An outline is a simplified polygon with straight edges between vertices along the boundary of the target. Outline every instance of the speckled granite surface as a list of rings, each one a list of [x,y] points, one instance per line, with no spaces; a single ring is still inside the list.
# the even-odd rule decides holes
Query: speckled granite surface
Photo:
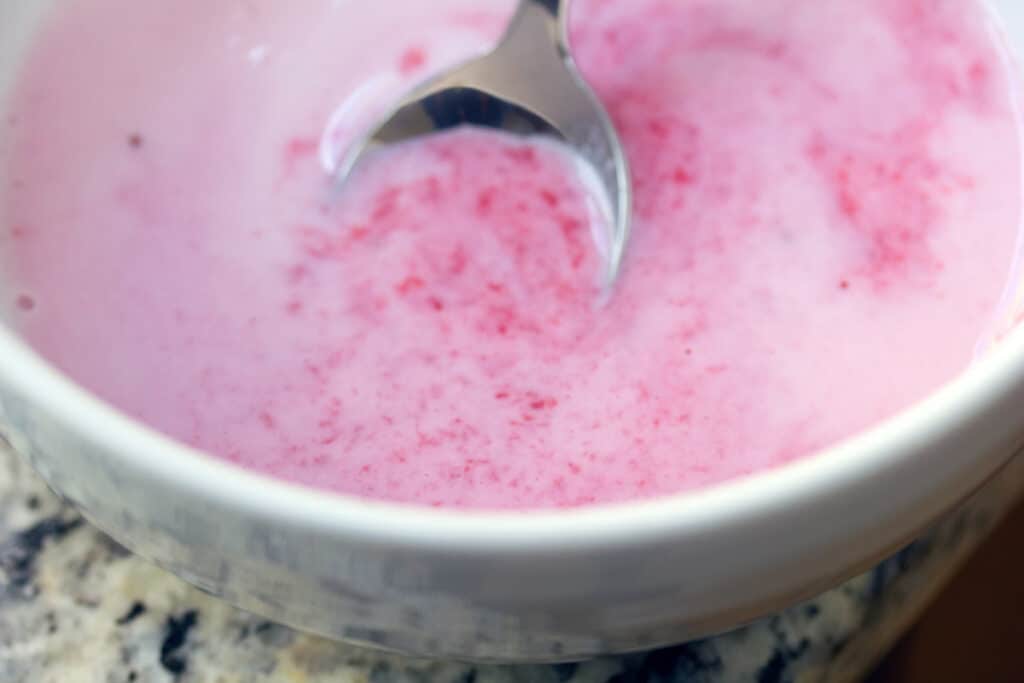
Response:
[[[844,682],[857,680],[894,643],[961,562],[1024,491],[1024,459],[1020,458],[967,504],[920,540],[868,573],[816,599],[733,633],[662,651],[560,666],[503,667],[406,660],[305,636],[221,604],[128,553],[62,506],[21,462],[0,444],[0,681],[42,683],[344,683],[725,683]]]

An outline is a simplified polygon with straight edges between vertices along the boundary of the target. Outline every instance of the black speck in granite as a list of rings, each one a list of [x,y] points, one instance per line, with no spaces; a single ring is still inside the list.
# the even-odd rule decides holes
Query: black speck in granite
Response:
[[[896,553],[876,566],[870,573],[870,583],[867,596],[868,600],[875,600],[887,594],[892,584],[901,577],[915,570],[927,561],[934,553],[935,538],[924,537],[906,546]],[[953,521],[945,526],[957,525],[957,521]]]
[[[242,626],[241,635],[243,639],[253,635],[262,637],[265,634],[279,627],[274,623],[267,621],[262,621],[254,624],[245,624]]]
[[[566,683],[574,678],[579,668],[578,664],[574,663],[568,663],[566,664],[559,664],[554,666],[554,670],[559,682],[560,683]]]
[[[673,673],[679,660],[689,658],[688,646],[682,646],[656,651],[651,653],[644,658],[644,669],[654,675],[660,678],[667,678]]]
[[[169,616],[165,626],[165,633],[160,652],[160,663],[166,671],[177,677],[182,675],[187,669],[187,657],[182,651],[188,637],[189,631],[196,626],[198,619],[198,612],[190,609],[179,617]]]
[[[254,628],[254,633],[259,642],[263,647],[279,649],[286,647],[294,641],[295,637],[295,633],[291,630],[283,626],[269,622],[263,622]]]
[[[99,607],[102,603],[101,599],[84,595],[76,595],[74,599],[75,604],[86,609],[94,609]]]
[[[121,626],[127,625],[146,612],[146,608],[145,604],[139,601],[134,602],[126,613],[117,619],[116,623]]]
[[[645,675],[635,679],[641,681],[675,682],[680,681],[703,681],[722,673],[722,662],[712,641],[702,640],[679,646],[653,652],[644,657],[641,669]]]
[[[844,637],[830,644],[828,652],[830,659],[835,659],[849,646],[849,639]]]
[[[373,665],[368,678],[370,683],[387,683],[391,680],[392,670],[390,664],[386,662],[379,662]]]
[[[0,571],[7,579],[0,592],[6,598],[30,597],[36,592],[34,586],[36,559],[48,541],[63,538],[81,526],[83,522],[79,517],[58,515],[41,520],[26,530],[16,533],[7,540],[0,544]]]
[[[797,640],[792,639],[793,634],[798,633],[799,629],[795,628],[789,613],[769,618],[766,623],[775,640],[775,650],[782,655],[786,662],[794,661],[804,656],[811,647],[810,639],[805,636]]]
[[[759,671],[757,677],[757,683],[784,683],[787,669],[787,657],[782,651],[776,650],[772,657]]]

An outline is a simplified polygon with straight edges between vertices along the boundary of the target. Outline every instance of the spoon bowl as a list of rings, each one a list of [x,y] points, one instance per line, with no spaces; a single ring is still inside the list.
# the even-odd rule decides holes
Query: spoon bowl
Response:
[[[336,179],[342,184],[372,150],[464,125],[480,126],[523,136],[541,135],[558,139],[594,170],[602,190],[608,228],[607,281],[610,285],[618,276],[630,231],[631,187],[628,163],[618,135],[606,110],[582,77],[567,47],[567,0],[522,0],[502,40],[492,52],[425,82],[406,95],[384,119],[350,147],[338,167]]]

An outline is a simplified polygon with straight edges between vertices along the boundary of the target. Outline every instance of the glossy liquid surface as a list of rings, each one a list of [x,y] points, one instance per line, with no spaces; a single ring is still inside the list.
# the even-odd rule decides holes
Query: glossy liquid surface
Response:
[[[844,439],[918,400],[966,367],[985,338],[1010,276],[1020,223],[1020,146],[1005,56],[979,4],[960,0],[576,0],[572,34],[577,59],[621,130],[633,166],[636,210],[632,244],[613,298],[601,293],[592,199],[571,162],[554,147],[468,130],[394,150],[373,162],[340,198],[329,193],[329,164],[364,119],[406,85],[492,46],[512,8],[510,1],[406,0],[385,3],[371,15],[351,2],[77,0],[63,3],[42,32],[5,117],[7,187],[0,188],[0,246],[4,271],[15,274],[15,321],[32,344],[76,380],[130,414],[191,445],[276,477],[361,496],[433,505],[493,508],[562,507],[651,497],[700,487],[785,463]]]

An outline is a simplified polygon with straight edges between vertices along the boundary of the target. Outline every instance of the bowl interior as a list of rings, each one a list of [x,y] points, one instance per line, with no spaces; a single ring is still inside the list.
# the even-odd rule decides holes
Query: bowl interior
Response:
[[[684,499],[689,510],[717,499],[717,504],[706,508],[708,518],[714,516],[713,510],[745,501],[744,508],[802,487],[812,487],[822,478],[847,475],[866,462],[862,454],[868,450],[885,456],[900,439],[911,440],[949,415],[982,408],[995,392],[1004,391],[1013,374],[1024,374],[1024,331],[1018,329],[973,369],[926,402],[854,440],[781,469],[720,485],[711,490],[673,496],[672,500],[602,506],[609,509],[529,514],[534,521],[556,517],[582,519],[589,515],[596,528],[608,524],[627,506],[643,516],[657,515],[661,503],[673,505]],[[54,370],[16,338],[2,323],[10,319],[12,302],[3,280],[4,244],[0,236],[0,358],[9,359],[16,384],[38,396],[52,397],[53,410],[71,415],[81,427],[111,438],[115,433],[124,453],[159,452],[165,457],[155,458],[178,477],[216,478],[225,491],[237,491],[240,496],[251,497],[253,487],[287,505],[292,503],[318,517],[326,512],[324,505],[334,505],[342,516],[358,509],[373,515],[387,509],[398,527],[410,520],[406,506],[352,500],[340,495],[318,493],[249,473],[193,451],[138,424],[95,399]],[[0,113],[16,76],[20,58],[30,43],[36,26],[52,5],[51,0],[21,0],[0,5]],[[1024,56],[1024,4],[1016,0],[987,0],[1001,17],[1005,34],[1016,53]],[[489,538],[494,530],[488,520],[505,515],[483,512],[470,514],[415,510],[421,521],[474,517],[483,524],[477,529]],[[1013,294],[1021,311],[1023,287]],[[4,169],[0,164],[0,187],[7,185]],[[0,159],[8,141],[0,134]],[[523,532],[536,534],[540,527],[522,527]],[[516,515],[515,526],[527,521],[526,516]],[[547,528],[552,535],[559,531],[558,525]],[[377,516],[374,523],[388,522]]]

